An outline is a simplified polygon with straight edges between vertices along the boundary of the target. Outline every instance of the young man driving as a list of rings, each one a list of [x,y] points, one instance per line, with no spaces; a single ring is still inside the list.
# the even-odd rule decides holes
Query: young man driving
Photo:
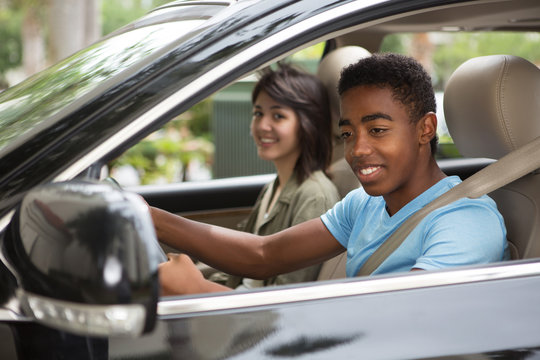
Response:
[[[346,250],[347,254],[347,276],[354,276],[373,252],[412,214],[460,182],[458,177],[445,175],[435,161],[437,119],[435,113],[435,98],[430,78],[421,65],[412,58],[395,54],[375,54],[345,68],[342,72],[338,90],[341,97],[341,115],[340,126],[345,144],[345,157],[363,187],[352,191],[332,209],[320,217],[268,236],[259,236],[191,221],[155,208],[150,208],[159,240],[180,250],[184,255],[170,255],[170,261],[161,264],[159,269],[163,295],[230,290],[205,279],[193,264],[187,254],[228,273],[262,279],[322,262]],[[400,246],[372,274],[377,274],[415,270],[431,270],[463,265],[488,263],[507,259],[508,255],[504,222],[493,200],[484,196],[478,199],[464,198],[434,211],[424,218]]]

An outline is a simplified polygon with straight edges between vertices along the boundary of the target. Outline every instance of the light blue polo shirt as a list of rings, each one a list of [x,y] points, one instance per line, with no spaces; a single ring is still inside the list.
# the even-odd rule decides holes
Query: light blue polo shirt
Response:
[[[372,274],[379,274],[409,271],[413,268],[431,270],[463,265],[481,264],[509,259],[509,254],[504,221],[493,200],[487,196],[476,199],[464,198],[433,211],[424,218],[405,240]],[[390,217],[386,210],[386,204],[382,196],[371,197],[361,188],[352,191],[345,198],[326,213],[321,216],[322,221],[331,233],[347,250],[347,276],[351,277],[355,276],[363,264],[376,249],[411,215],[431,201],[462,181],[456,175],[441,180]]]

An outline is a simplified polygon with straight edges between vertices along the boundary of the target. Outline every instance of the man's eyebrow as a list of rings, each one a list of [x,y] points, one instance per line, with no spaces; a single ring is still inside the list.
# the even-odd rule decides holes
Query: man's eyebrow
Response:
[[[393,120],[391,116],[384,113],[382,113],[378,112],[378,113],[371,114],[363,116],[361,120],[363,122],[367,122],[382,118],[388,120],[392,121]]]
[[[376,120],[381,118],[393,121],[392,117],[391,116],[384,113],[375,113],[373,114],[366,115],[361,118],[362,123],[363,122],[367,122]],[[351,125],[351,122],[347,119],[340,119],[338,123],[338,126],[342,126]]]

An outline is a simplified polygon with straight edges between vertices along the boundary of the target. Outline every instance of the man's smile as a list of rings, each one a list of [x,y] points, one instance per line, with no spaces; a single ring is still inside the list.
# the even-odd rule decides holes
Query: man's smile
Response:
[[[359,170],[362,175],[369,175],[379,170],[380,168],[380,166],[368,166],[370,167],[360,168]]]
[[[383,165],[368,164],[364,164],[356,163],[352,167],[357,177],[362,184],[366,185],[371,182],[376,181],[382,175]]]

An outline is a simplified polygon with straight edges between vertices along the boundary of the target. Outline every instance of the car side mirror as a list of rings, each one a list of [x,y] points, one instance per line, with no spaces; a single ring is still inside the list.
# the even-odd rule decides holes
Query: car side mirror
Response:
[[[157,241],[152,221],[146,204],[140,196],[127,192],[105,183],[73,181],[43,185],[27,193],[13,217],[4,239],[4,252],[18,283],[16,295],[24,314],[48,326],[79,334],[94,336],[136,336],[152,330],[155,324],[159,287],[157,269],[163,255]]]

